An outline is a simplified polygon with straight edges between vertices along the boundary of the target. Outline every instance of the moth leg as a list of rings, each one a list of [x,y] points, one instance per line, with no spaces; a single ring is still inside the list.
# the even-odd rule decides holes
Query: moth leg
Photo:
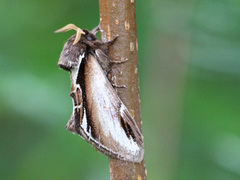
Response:
[[[116,83],[116,79],[110,74],[112,73],[108,73],[108,75],[107,76],[111,84],[114,88],[126,88],[126,85],[117,85]]]
[[[110,64],[111,63],[120,64],[128,61],[128,59],[122,60],[122,58],[119,62],[119,60],[115,61],[117,60],[111,60],[109,59]]]
[[[97,35],[95,34],[101,30],[100,23],[99,24],[89,32],[93,33],[91,34]]]
[[[110,71],[107,75],[108,78],[114,88],[126,88],[126,85],[120,85],[116,84],[116,80],[115,77],[113,77]],[[125,59],[121,58],[121,60],[117,60],[119,61],[109,59],[109,61],[110,63],[119,64],[123,63],[129,60],[127,59]]]
[[[113,45],[116,40],[119,36],[118,34],[116,37],[111,40],[104,43],[104,44],[108,46]]]
[[[118,85],[114,83],[111,83],[114,88],[126,88],[126,85]]]

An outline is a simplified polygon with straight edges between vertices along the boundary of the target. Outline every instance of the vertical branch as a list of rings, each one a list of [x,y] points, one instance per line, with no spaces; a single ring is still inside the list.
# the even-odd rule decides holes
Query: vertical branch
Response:
[[[103,41],[107,41],[111,40],[117,36],[119,36],[114,45],[110,47],[109,52],[109,56],[112,60],[121,61],[128,60],[124,63],[120,64],[114,64],[112,67],[111,76],[114,81],[117,85],[125,85],[127,88],[116,88],[118,94],[131,113],[140,129],[141,129],[140,108],[139,88],[138,83],[138,66],[137,55],[138,47],[136,33],[136,25],[135,4],[134,0],[99,0],[100,12],[100,23],[102,31],[101,36]],[[109,158],[110,174],[111,180],[120,180],[124,179],[131,180],[141,180],[146,179],[145,166],[144,160],[140,163],[134,163],[126,162],[111,158]]]

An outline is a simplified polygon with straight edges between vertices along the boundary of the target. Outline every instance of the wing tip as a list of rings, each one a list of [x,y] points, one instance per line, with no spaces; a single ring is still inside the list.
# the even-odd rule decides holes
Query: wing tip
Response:
[[[65,127],[67,130],[75,134],[78,134],[75,127],[75,122],[73,118],[73,115],[71,115],[71,116]]]
[[[135,142],[141,147],[143,148],[144,146],[143,137],[141,132],[135,121],[128,110],[124,105],[125,104],[121,104],[120,109],[120,123],[125,132],[127,137],[129,138],[132,137]]]
[[[136,163],[141,163],[143,161],[144,157],[144,149],[140,147],[139,151],[135,154],[134,155],[130,154],[126,155],[122,158],[118,158],[123,160],[126,161]]]

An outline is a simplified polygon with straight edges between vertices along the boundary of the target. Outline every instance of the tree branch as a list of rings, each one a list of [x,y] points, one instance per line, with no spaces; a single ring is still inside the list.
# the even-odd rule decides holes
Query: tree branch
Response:
[[[121,61],[128,60],[121,64],[112,64],[111,76],[114,81],[117,85],[125,85],[127,88],[115,88],[118,94],[134,118],[136,122],[141,130],[140,105],[139,91],[138,80],[138,66],[137,55],[138,47],[136,33],[136,23],[135,8],[135,4],[134,0],[99,0],[100,12],[100,23],[102,31],[101,36],[102,40],[106,42],[111,40],[117,36],[119,36],[114,45],[110,47],[109,52],[109,57],[114,61]],[[126,162],[111,158],[109,158],[110,174],[111,180],[145,180],[146,178],[145,164],[144,160],[140,163],[134,163]]]

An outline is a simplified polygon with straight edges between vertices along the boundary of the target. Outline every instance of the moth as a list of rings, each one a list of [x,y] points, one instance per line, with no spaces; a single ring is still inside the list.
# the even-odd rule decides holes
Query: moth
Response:
[[[135,121],[117,94],[110,81],[107,76],[109,72],[109,65],[111,61],[107,54],[108,48],[114,42],[116,38],[108,42],[102,42],[96,38],[96,33],[100,30],[99,26],[90,31],[81,29],[72,24],[69,24],[54,32],[64,32],[74,29],[77,33],[68,39],[64,46],[59,58],[58,66],[63,69],[70,72],[71,86],[71,91],[70,96],[72,97],[73,105],[73,112],[65,128],[73,133],[80,135],[83,139],[92,144],[95,149],[108,156],[126,161],[135,162],[141,162],[143,158],[144,152],[142,135]]]

